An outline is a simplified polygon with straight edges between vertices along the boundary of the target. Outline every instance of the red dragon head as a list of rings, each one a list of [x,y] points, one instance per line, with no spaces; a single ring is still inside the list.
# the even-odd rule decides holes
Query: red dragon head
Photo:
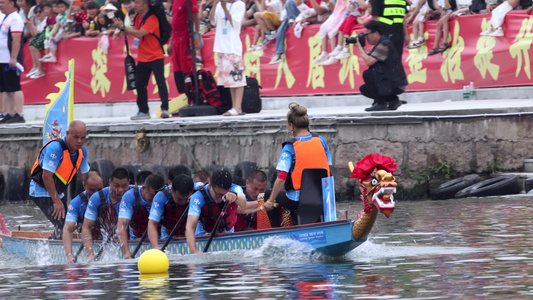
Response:
[[[397,184],[392,172],[396,171],[396,162],[391,158],[377,153],[368,155],[355,164],[351,177],[359,180],[361,189],[361,198],[365,206],[365,212],[369,213],[375,207],[388,218],[395,208],[394,196],[393,195],[396,191]]]

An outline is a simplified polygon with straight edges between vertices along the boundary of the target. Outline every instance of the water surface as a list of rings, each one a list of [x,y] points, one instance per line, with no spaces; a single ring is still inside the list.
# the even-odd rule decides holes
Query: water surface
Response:
[[[316,253],[307,246],[294,241],[282,239],[270,239],[259,249],[247,251],[240,250],[196,255],[170,255],[170,271],[164,277],[148,278],[139,275],[135,261],[120,261],[102,262],[85,265],[48,265],[44,262],[32,261],[17,257],[0,249],[0,298],[43,299],[270,299],[278,298],[385,299],[448,299],[452,298],[475,299],[533,298],[532,208],[533,198],[524,196],[439,201],[399,202],[396,209],[389,219],[380,215],[368,242],[340,258],[325,257]],[[8,227],[29,230],[41,230],[51,228],[38,209],[27,203],[4,203],[0,208]],[[354,203],[338,203],[338,217],[347,209],[351,219],[362,209],[362,204]]]

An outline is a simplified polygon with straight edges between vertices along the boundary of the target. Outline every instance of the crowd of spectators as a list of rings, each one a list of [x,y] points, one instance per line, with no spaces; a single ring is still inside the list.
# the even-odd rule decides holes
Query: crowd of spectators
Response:
[[[350,57],[350,52],[344,38],[353,35],[358,24],[367,24],[372,19],[380,19],[371,10],[382,10],[382,0],[189,0],[193,2],[195,30],[202,35],[212,30],[216,32],[214,52],[218,53],[219,68],[227,69],[231,77],[219,74],[219,79],[232,79],[232,100],[234,109],[231,114],[241,114],[240,102],[244,81],[241,48],[233,44],[242,44],[238,36],[242,28],[255,26],[256,30],[252,44],[246,51],[251,52],[263,50],[269,42],[275,40],[275,53],[270,60],[270,64],[277,64],[284,61],[286,31],[290,28],[294,31],[296,38],[300,38],[306,25],[311,24],[320,24],[321,53],[312,63],[329,65]],[[118,35],[119,30],[113,21],[119,19],[128,27],[133,26],[136,13],[134,0],[106,1],[102,0],[90,1],[62,0],[17,0],[18,11],[24,23],[23,40],[28,43],[31,52],[32,68],[25,74],[29,78],[37,78],[45,76],[44,63],[53,63],[57,61],[57,45],[60,41],[75,37],[96,37]],[[526,9],[527,14],[531,12],[532,0],[406,0],[403,24],[412,27],[412,39],[406,35],[401,37],[408,49],[416,49],[426,44],[424,25],[427,20],[438,20],[432,49],[427,55],[433,55],[444,52],[450,47],[449,22],[462,15],[468,14],[491,13],[490,28],[479,34],[498,37],[504,35],[503,26],[506,12],[516,9]],[[180,30],[185,34],[184,23],[180,23],[181,30],[174,28],[172,0],[166,0],[164,4],[169,21],[173,26],[173,32]],[[196,51],[196,66],[203,66],[202,54],[210,56],[215,54],[201,49]],[[184,77],[190,68],[186,67],[183,73],[175,72],[176,82],[179,91]],[[168,55],[177,56],[188,48],[172,51]],[[215,17],[218,8],[220,13],[219,20]],[[185,2],[174,1],[182,7]],[[392,37],[385,29],[385,35]],[[399,52],[401,57],[401,48],[397,46]],[[229,57],[232,52],[235,56]]]

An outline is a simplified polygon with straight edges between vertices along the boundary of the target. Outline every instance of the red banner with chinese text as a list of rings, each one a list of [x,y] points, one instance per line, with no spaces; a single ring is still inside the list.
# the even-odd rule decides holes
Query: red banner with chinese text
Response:
[[[474,15],[462,16],[450,22],[450,49],[442,54],[427,56],[434,43],[436,21],[427,21],[424,34],[428,44],[420,48],[408,50],[404,47],[403,62],[409,82],[408,91],[459,89],[472,82],[478,87],[529,85],[531,81],[530,55],[533,38],[533,16],[526,15],[524,11],[514,11],[507,14],[504,25],[505,37],[488,37],[478,35],[489,27],[490,15]],[[275,51],[275,39],[263,51],[245,52],[243,57],[247,75],[258,79],[263,88],[261,92],[263,96],[281,96],[359,93],[359,87],[362,83],[362,73],[367,67],[357,54],[357,50],[350,46],[353,55],[349,58],[328,66],[312,64],[321,53],[321,42],[318,31],[320,25],[305,26],[301,39],[294,36],[293,27],[288,28],[286,42],[287,47],[285,64],[269,65],[270,60]],[[58,63],[45,65],[46,76],[36,79],[30,79],[23,75],[22,82],[26,105],[47,103],[46,96],[58,90],[55,84],[64,81],[69,59],[76,59],[76,69],[74,81],[75,102],[111,102],[136,101],[135,92],[126,90],[124,66],[125,51],[124,39],[110,39],[110,46],[107,53],[97,47],[98,38],[80,38],[59,42]],[[215,73],[216,69],[213,54],[214,31],[204,35],[203,56],[206,68]],[[165,75],[171,98],[177,97],[170,57],[165,57]],[[241,35],[244,51],[249,48],[253,40],[254,28],[246,28]],[[149,100],[160,100],[153,76],[148,87]],[[25,67],[28,71],[32,67],[29,51],[25,45]],[[130,49],[134,58],[137,52],[130,39]]]

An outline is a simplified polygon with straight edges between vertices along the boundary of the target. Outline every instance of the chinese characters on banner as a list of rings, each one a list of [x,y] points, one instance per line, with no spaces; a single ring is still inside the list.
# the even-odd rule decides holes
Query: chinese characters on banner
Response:
[[[490,37],[478,35],[489,26],[490,14],[460,16],[450,22],[450,32],[447,39],[451,47],[442,54],[428,56],[428,49],[434,47],[436,21],[426,21],[424,36],[427,44],[417,49],[404,49],[403,62],[409,82],[408,91],[459,89],[472,81],[479,87],[529,85],[531,80],[530,58],[533,39],[533,16],[526,15],[524,11],[512,11],[505,16],[505,37]],[[275,51],[275,40],[271,41],[264,50],[242,53],[247,76],[257,78],[262,88],[262,96],[285,96],[359,93],[359,87],[362,83],[362,73],[367,67],[350,44],[351,57],[328,66],[312,63],[321,53],[321,41],[318,33],[319,25],[308,25],[300,38],[295,37],[291,26],[287,29],[285,59],[283,63],[272,65],[268,64]],[[136,100],[136,93],[126,89],[124,59],[126,55],[123,39],[111,39],[107,53],[98,47],[98,39],[78,38],[60,42],[58,52],[58,63],[45,65],[47,76],[29,80],[24,73],[21,80],[26,104],[41,104],[46,102],[45,96],[56,91],[55,84],[64,80],[64,74],[68,67],[68,60],[75,58],[78,66],[74,82],[76,102],[120,102]],[[213,53],[214,32],[209,32],[204,37],[202,53],[205,68],[216,74],[216,62]],[[165,60],[165,76],[171,99],[178,96],[173,76],[171,58],[167,56]],[[255,28],[245,28],[241,35],[244,51],[250,47]],[[151,79],[148,88],[150,100],[159,102],[155,78]],[[130,41],[131,55],[136,58],[137,50]],[[31,70],[31,60],[26,60],[25,69]],[[353,36],[364,30],[361,25]],[[31,56],[25,45],[25,55]],[[367,42],[367,51],[372,48]]]

